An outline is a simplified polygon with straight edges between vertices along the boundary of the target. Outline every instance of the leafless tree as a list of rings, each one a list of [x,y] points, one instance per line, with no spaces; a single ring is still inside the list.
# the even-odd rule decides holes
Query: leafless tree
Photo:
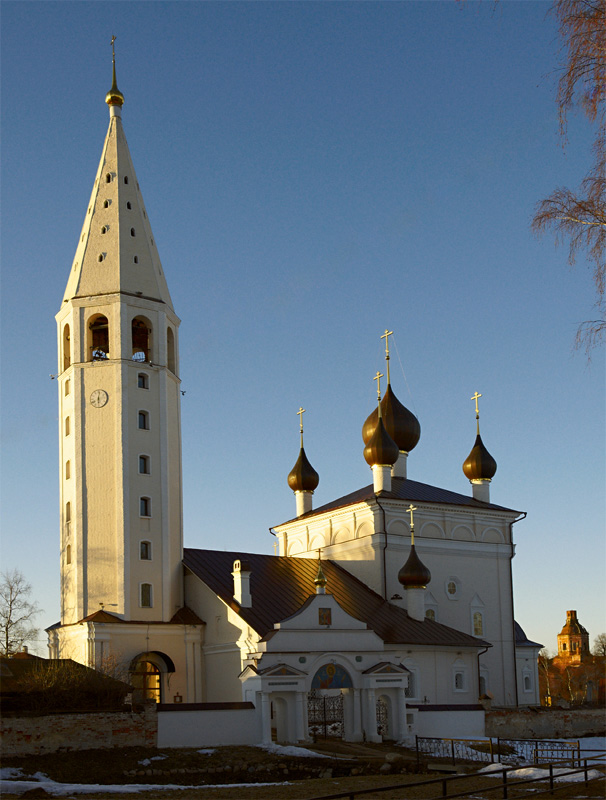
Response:
[[[22,649],[23,645],[35,638],[37,630],[34,624],[35,616],[42,611],[35,602],[30,601],[32,588],[23,575],[17,568],[3,572],[0,579],[0,654],[8,656]]]
[[[532,223],[533,230],[539,234],[550,228],[555,234],[557,244],[567,242],[569,264],[574,265],[578,254],[582,251],[592,266],[596,297],[595,306],[598,318],[585,321],[578,328],[575,345],[585,349],[589,358],[592,349],[606,338],[606,108],[606,0],[554,0],[551,11],[557,17],[562,44],[562,56],[557,95],[560,118],[560,129],[564,142],[566,138],[568,112],[578,107],[597,128],[594,146],[594,164],[575,192],[565,186],[558,188],[547,198],[538,203]]]
[[[606,633],[600,633],[595,637],[593,645],[593,655],[596,656],[606,657]]]

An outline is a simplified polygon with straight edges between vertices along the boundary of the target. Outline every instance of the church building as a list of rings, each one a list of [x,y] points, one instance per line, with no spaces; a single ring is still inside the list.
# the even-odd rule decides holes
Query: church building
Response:
[[[59,362],[61,621],[48,629],[50,655],[100,667],[111,657],[127,664],[137,695],[164,704],[250,701],[261,716],[263,741],[303,741],[330,734],[354,741],[403,740],[412,735],[482,735],[484,701],[503,707],[539,704],[536,655],[541,645],[529,641],[514,621],[512,580],[513,528],[526,514],[490,502],[490,483],[498,467],[481,439],[476,391],[476,440],[462,467],[472,486],[469,496],[408,479],[408,459],[420,438],[420,422],[395,397],[389,371],[389,331],[385,331],[386,388],[382,397],[377,374],[378,403],[363,425],[364,457],[372,471],[372,483],[315,509],[312,502],[319,479],[304,450],[302,414],[299,456],[287,480],[295,498],[293,518],[273,526],[280,554],[274,555],[183,548],[180,398],[179,326],[122,126],[123,95],[117,87],[114,61],[112,87],[108,93],[109,127],[57,321]]]

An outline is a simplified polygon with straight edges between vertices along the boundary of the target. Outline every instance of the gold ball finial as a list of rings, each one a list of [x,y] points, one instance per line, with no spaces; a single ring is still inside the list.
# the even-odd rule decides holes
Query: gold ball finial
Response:
[[[116,37],[112,35],[111,43],[112,49],[112,85],[108,93],[106,94],[105,101],[109,106],[122,106],[124,102],[124,96],[117,87],[115,63],[115,53],[114,44]]]

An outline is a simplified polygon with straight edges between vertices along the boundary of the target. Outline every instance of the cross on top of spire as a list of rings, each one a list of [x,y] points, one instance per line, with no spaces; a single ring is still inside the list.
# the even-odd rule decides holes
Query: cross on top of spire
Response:
[[[303,447],[303,414],[307,410],[303,409],[300,405],[300,407],[297,413],[300,419],[300,431],[301,443],[301,447]]]
[[[414,507],[412,502],[406,510],[410,515],[411,542],[414,546],[414,518],[413,514],[417,509],[417,507]]]
[[[382,334],[380,338],[385,340],[385,358],[387,366],[387,380],[388,386],[390,383],[390,367],[389,360],[390,362],[389,347],[389,336],[393,335],[393,331],[386,329],[384,334]]]
[[[476,417],[478,420],[479,416],[479,412],[478,399],[483,396],[482,395],[476,391],[475,393],[470,399],[475,401],[475,405]]]

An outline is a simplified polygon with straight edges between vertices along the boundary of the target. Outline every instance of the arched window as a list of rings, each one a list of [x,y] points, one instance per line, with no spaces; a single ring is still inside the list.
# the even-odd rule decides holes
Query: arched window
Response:
[[[107,317],[103,315],[98,315],[93,318],[89,324],[90,336],[90,351],[92,360],[103,360],[109,358],[109,326]]]
[[[150,474],[150,457],[147,455],[139,455],[139,474]]]
[[[146,700],[151,700],[157,703],[161,702],[161,674],[158,667],[148,661],[141,660],[136,663],[134,670],[130,674],[130,682],[134,688],[133,699],[134,703],[140,703]]]
[[[150,430],[149,419],[149,413],[146,411],[138,411],[138,428],[141,430]]]
[[[108,209],[110,204],[109,200],[105,200],[104,203],[104,208]]]
[[[106,183],[110,183],[112,179],[111,175],[112,174],[108,173],[106,175]]]
[[[63,329],[63,370],[67,369],[71,364],[71,355],[70,332],[70,328],[69,324],[66,324]]]
[[[151,499],[148,497],[140,497],[140,517],[151,517]]]
[[[69,377],[65,382],[65,396],[69,396],[71,389],[71,383]]]
[[[473,632],[475,636],[483,636],[483,616],[481,612],[477,611],[473,613]]]
[[[172,328],[168,327],[167,332],[167,364],[168,368],[171,372],[176,373],[175,354],[175,345],[174,334]]]
[[[70,434],[70,418],[68,415],[65,419],[64,427],[65,431],[65,436],[71,435]]]
[[[140,541],[140,560],[152,560],[152,549],[151,542],[147,541]]]
[[[126,205],[127,209],[130,210],[132,208],[131,203],[129,200]]]
[[[71,503],[68,501],[65,506],[65,522],[70,524],[71,520]]]
[[[138,257],[136,254],[133,259],[133,262],[136,264],[138,264]]]
[[[137,382],[138,388],[143,389],[149,389],[149,376],[145,373],[139,373],[138,375]]]
[[[435,621],[435,610],[432,608],[430,608],[426,610],[425,615],[426,618]]]
[[[131,237],[135,237],[136,233],[134,228],[131,228],[130,232],[131,236]]]
[[[151,608],[153,605],[153,596],[152,585],[148,583],[142,583],[140,586],[140,606],[144,608]]]
[[[455,692],[465,692],[468,690],[467,683],[467,668],[465,664],[461,659],[457,659],[453,664],[452,672],[453,676],[453,687]]]
[[[128,182],[128,176],[125,175],[124,178],[124,184],[128,184],[129,180]]]
[[[70,460],[67,460],[65,464],[65,479],[70,479],[71,477],[71,464]]]
[[[149,322],[141,317],[136,317],[132,322],[131,328],[132,342],[132,359],[139,362],[149,361],[151,354],[151,328]]]
[[[71,545],[67,545],[66,550],[66,564],[71,564]]]

